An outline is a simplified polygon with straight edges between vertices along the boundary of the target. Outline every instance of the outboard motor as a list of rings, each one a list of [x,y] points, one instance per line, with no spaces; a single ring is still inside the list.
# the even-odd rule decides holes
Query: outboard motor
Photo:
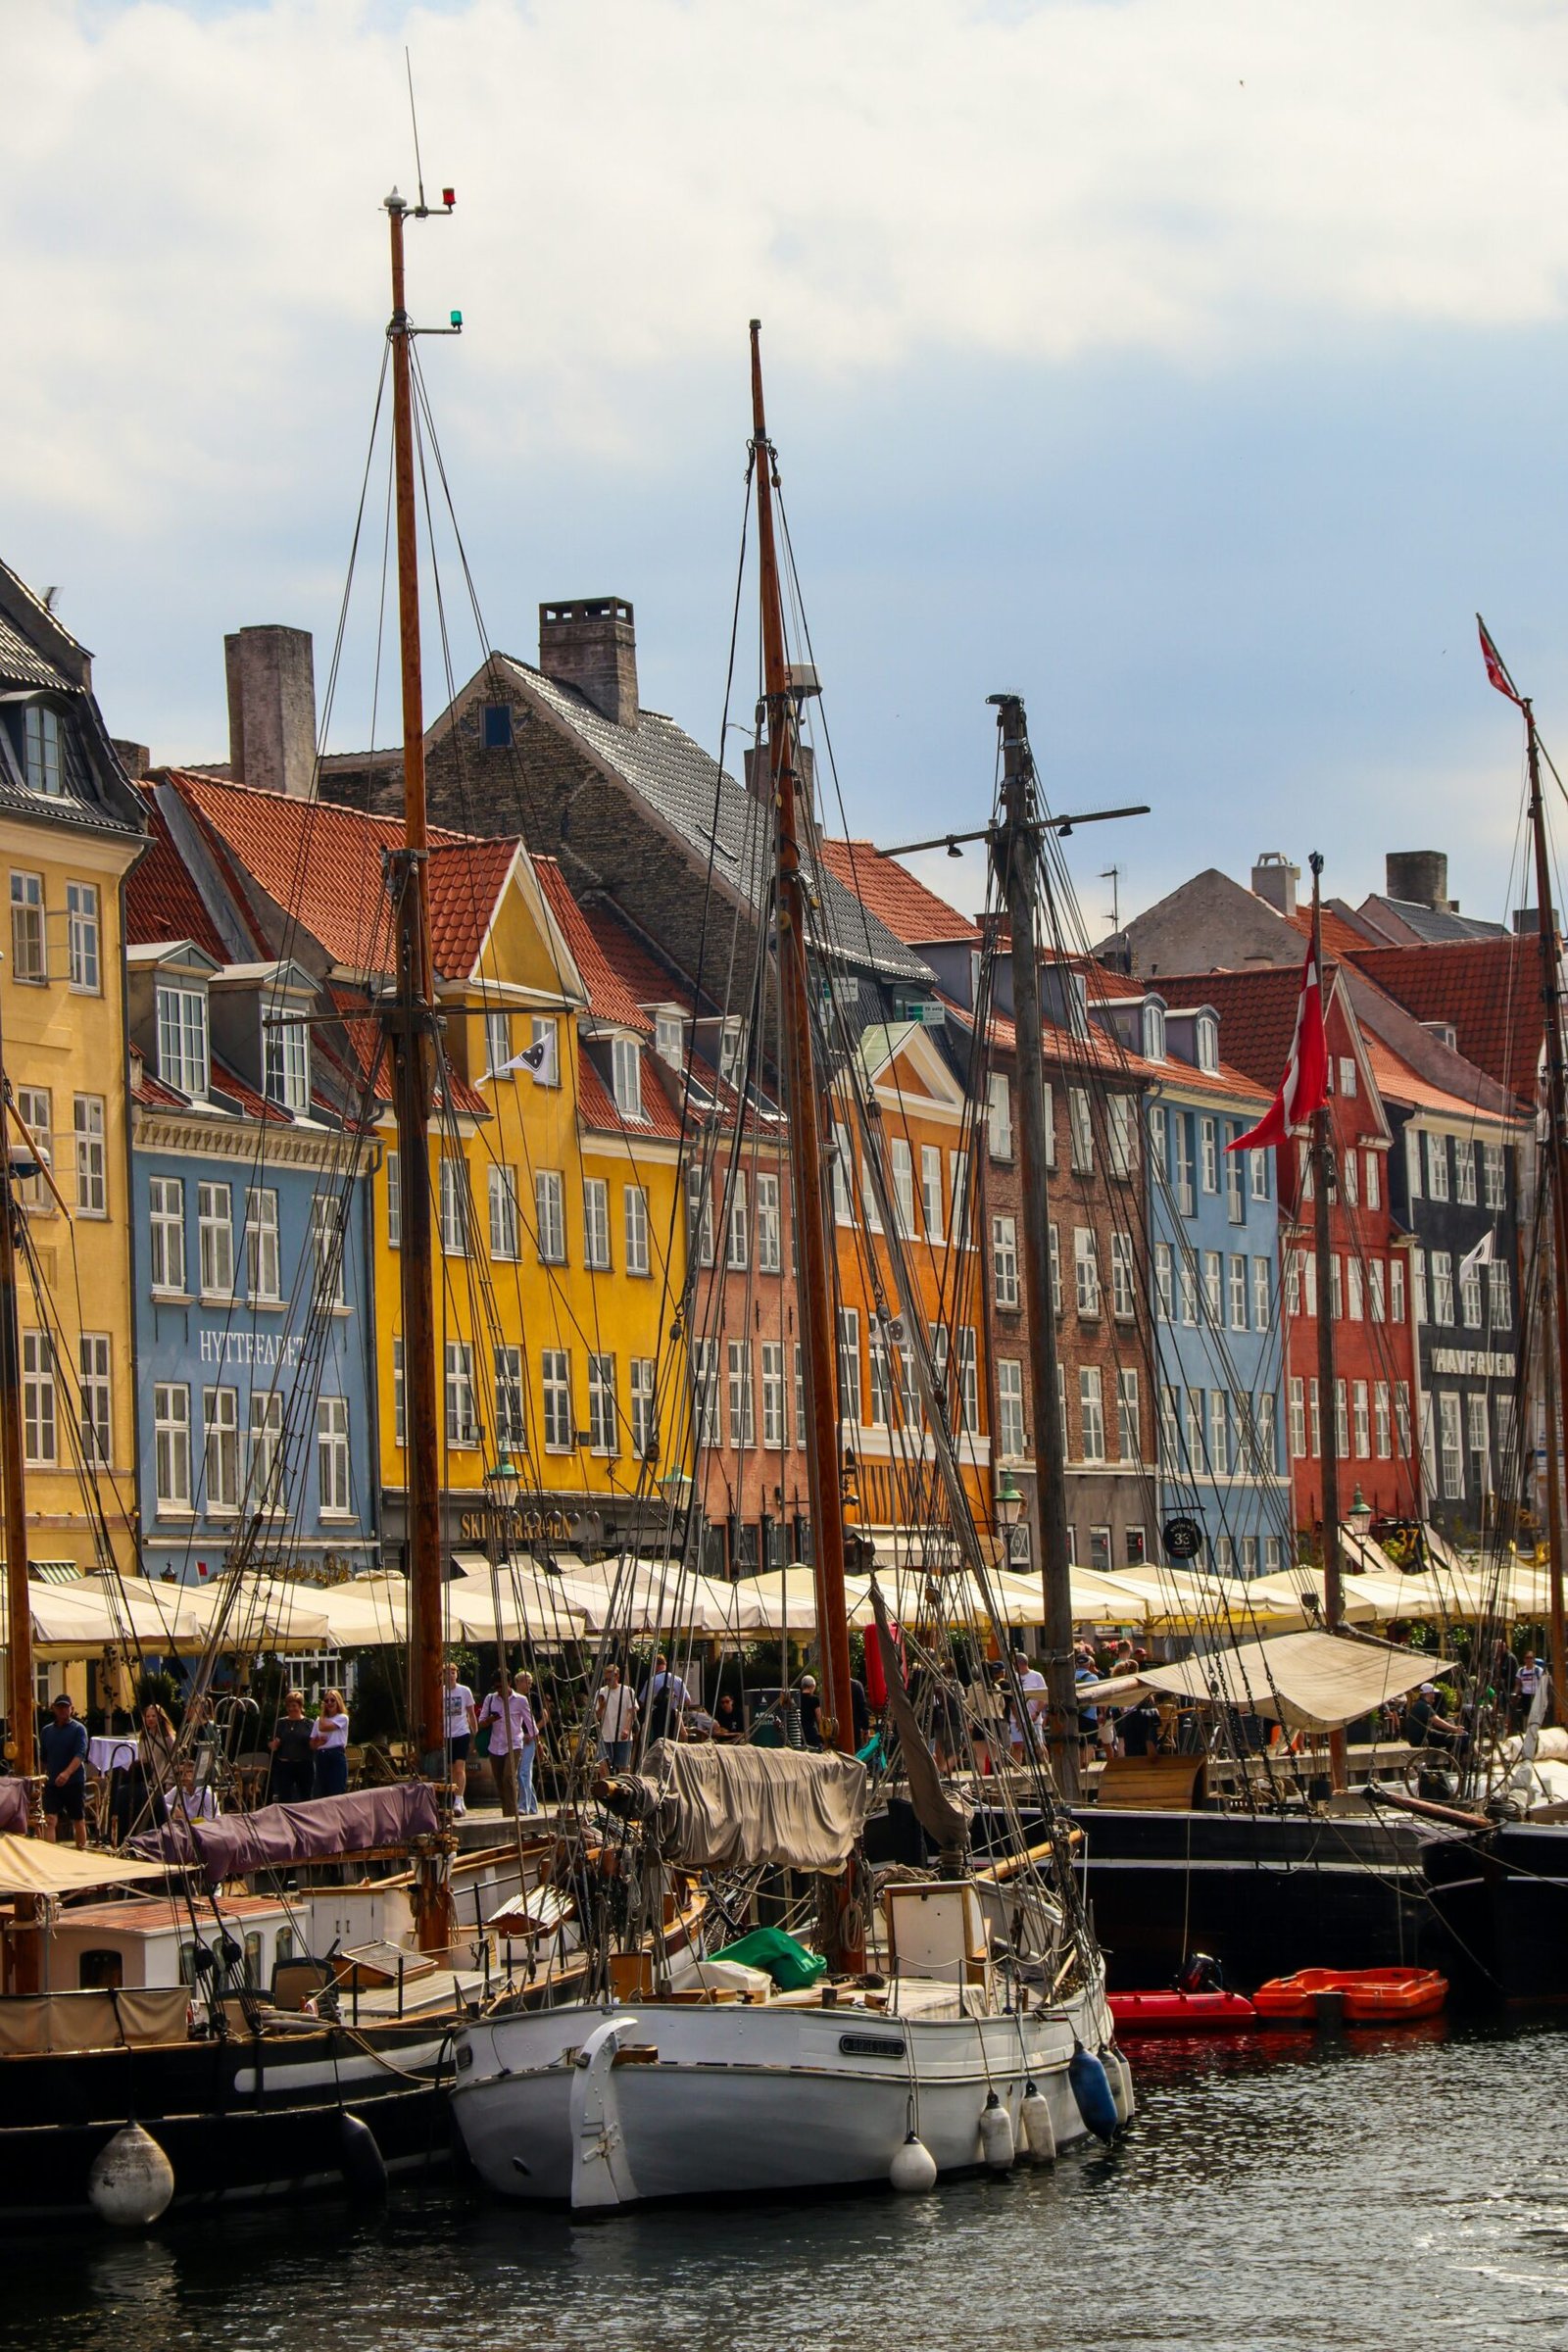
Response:
[[[1196,1951],[1187,1958],[1174,1980],[1174,1990],[1186,1994],[1223,1990],[1223,1972],[1220,1964],[1213,1956]]]

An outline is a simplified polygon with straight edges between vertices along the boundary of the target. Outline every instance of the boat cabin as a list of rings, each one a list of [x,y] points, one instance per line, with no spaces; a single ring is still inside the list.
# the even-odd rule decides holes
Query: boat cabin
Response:
[[[214,1948],[225,1933],[244,1950],[246,1983],[261,1992],[270,1990],[275,1966],[305,1954],[307,1926],[278,1900],[256,1896],[223,1896],[215,1904],[203,1896],[188,1905],[169,1893],[64,1908],[49,1939],[52,1989],[137,1989],[196,1985],[194,1951],[198,1941]]]

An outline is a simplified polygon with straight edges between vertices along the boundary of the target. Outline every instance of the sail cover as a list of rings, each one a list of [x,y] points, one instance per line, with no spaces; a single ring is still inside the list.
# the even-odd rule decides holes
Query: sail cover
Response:
[[[1291,1729],[1320,1730],[1337,1728],[1372,1712],[1386,1700],[1407,1691],[1432,1675],[1442,1662],[1394,1646],[1312,1630],[1196,1655],[1176,1665],[1145,1668],[1137,1678],[1119,1677],[1112,1685],[1081,1686],[1077,1696],[1086,1704],[1142,1685],[1182,1699],[1222,1704],[1280,1721]]]
[[[426,1782],[411,1782],[340,1796],[266,1806],[250,1814],[227,1815],[211,1822],[173,1818],[165,1830],[131,1840],[134,1851],[180,1861],[198,1860],[210,1885],[216,1886],[226,1879],[406,1844],[412,1839],[436,1833],[438,1820],[434,1791]]]
[[[861,1764],[843,1755],[660,1740],[649,1748],[640,1781],[648,1802],[647,1821],[662,1858],[689,1869],[731,1869],[772,1865],[832,1873],[843,1869],[863,1828],[868,1796],[867,1775]]]

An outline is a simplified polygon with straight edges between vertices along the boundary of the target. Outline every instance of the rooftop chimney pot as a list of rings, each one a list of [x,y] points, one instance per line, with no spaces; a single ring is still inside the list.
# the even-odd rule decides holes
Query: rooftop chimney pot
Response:
[[[260,624],[225,635],[224,646],[229,720],[229,769],[235,781],[303,800],[311,796],[315,780],[317,720],[312,633],[278,624]]]
[[[539,667],[548,678],[577,690],[602,715],[619,727],[635,729],[638,716],[638,687],[633,606],[627,600],[609,596],[543,602],[539,609]]]
[[[1389,898],[1440,911],[1453,911],[1447,894],[1447,857],[1434,850],[1403,853],[1389,853],[1386,858],[1386,890]]]
[[[1288,920],[1296,914],[1300,869],[1280,853],[1261,853],[1251,871],[1250,887],[1252,892]]]

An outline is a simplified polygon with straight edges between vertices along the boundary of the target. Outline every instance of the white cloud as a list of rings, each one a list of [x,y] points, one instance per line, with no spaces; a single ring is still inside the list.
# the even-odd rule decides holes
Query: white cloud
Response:
[[[470,321],[462,369],[442,371],[468,430],[505,446],[634,449],[639,397],[677,404],[683,373],[742,354],[745,317],[760,310],[792,363],[834,380],[959,354],[1059,359],[1144,348],[1200,367],[1368,318],[1499,324],[1557,318],[1568,266],[1567,24],[1545,0],[1078,0],[1000,10],[958,0],[474,0],[434,10],[302,0],[233,10],[154,4],[31,8],[6,9],[8,161],[0,198],[12,328],[0,491],[150,526],[166,501],[282,500],[318,467],[325,417],[350,419],[366,397],[386,304],[379,196],[410,172],[402,42],[413,45],[430,182],[458,185],[458,220],[418,232],[412,263],[418,314],[438,319],[457,301]]]

